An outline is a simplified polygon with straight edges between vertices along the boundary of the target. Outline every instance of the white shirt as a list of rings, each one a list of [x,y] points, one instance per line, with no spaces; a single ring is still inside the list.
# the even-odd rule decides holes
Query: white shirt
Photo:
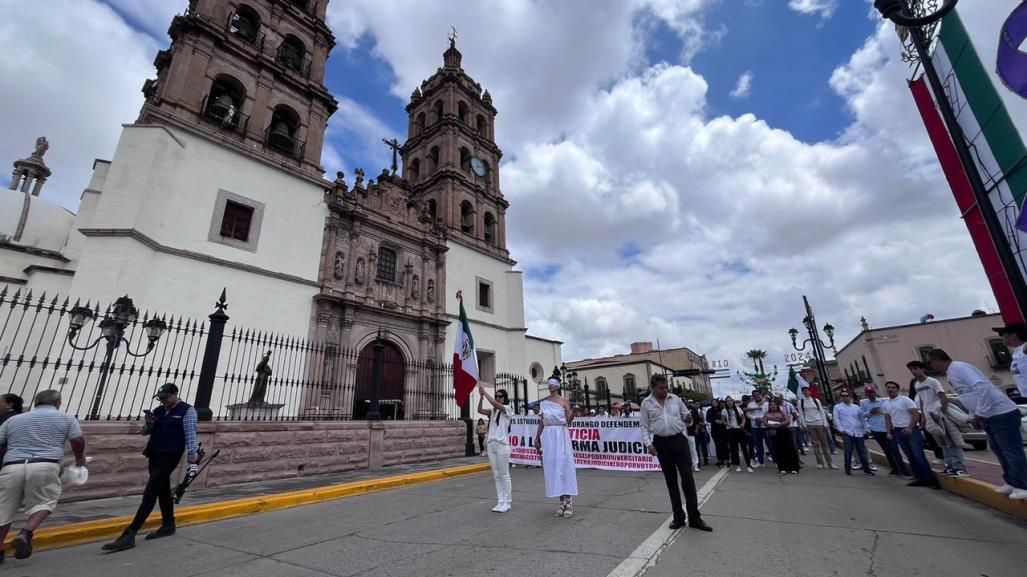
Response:
[[[791,420],[789,427],[794,428],[798,428],[800,423],[799,424],[798,410],[789,402],[782,402],[781,407],[782,411],[790,416]]]
[[[885,400],[882,407],[884,411],[891,419],[893,428],[898,429],[903,429],[912,426],[912,417],[909,411],[918,408],[916,403],[906,395],[900,395],[893,399],[889,398]]]
[[[1027,354],[1025,354],[1024,349],[1027,344],[1012,349],[1012,359],[1011,370],[1014,381],[1022,397],[1027,397]]]
[[[860,407],[853,403],[847,404],[842,402],[835,405],[833,410],[835,425],[842,432],[848,435],[853,436],[862,437],[864,433],[864,423],[860,416]]]
[[[769,408],[769,402],[765,400],[762,404],[758,404],[754,401],[750,401],[747,405],[745,411],[746,415],[752,423],[753,428],[765,428],[765,424],[757,424],[756,420],[764,417]]]
[[[987,418],[1019,410],[1016,405],[1008,396],[1004,394],[975,367],[967,363],[957,361],[953,361],[947,371],[948,380],[959,394],[959,399],[970,413],[979,417]]]
[[[689,413],[683,401],[673,393],[668,393],[663,406],[651,395],[642,401],[638,415],[644,442],[647,446],[651,444],[654,436],[670,437],[681,434],[687,429],[683,419]]]
[[[915,401],[918,409],[925,414],[931,406],[939,402],[939,393],[943,393],[944,389],[939,381],[931,377],[926,377],[924,381],[917,381],[915,385],[916,395]]]
[[[744,417],[744,414],[741,409],[736,406],[732,409],[726,408],[721,413],[726,423],[726,427],[730,429],[738,429],[742,427],[742,421]]]
[[[502,409],[496,409],[493,406],[493,413],[490,417],[488,422],[489,426],[487,438],[488,443],[494,442],[502,444],[509,444],[509,431],[513,409],[508,405],[503,405]]]
[[[800,420],[803,426],[807,426],[826,425],[827,418],[822,405],[818,400],[811,396],[810,398],[803,397],[799,399],[799,410],[798,412]]]

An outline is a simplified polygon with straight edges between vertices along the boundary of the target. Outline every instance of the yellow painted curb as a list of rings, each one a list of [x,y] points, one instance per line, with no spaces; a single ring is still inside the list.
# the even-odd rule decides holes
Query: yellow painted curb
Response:
[[[305,505],[425,483],[489,471],[489,463],[482,463],[448,468],[312,488],[283,493],[184,507],[176,510],[175,519],[178,527]],[[41,528],[35,532],[33,539],[33,550],[44,550],[84,543],[116,538],[132,520],[131,515],[113,518],[69,524],[51,528]],[[155,513],[144,525],[144,529],[156,528],[160,522],[159,513]],[[12,553],[9,544],[18,532],[12,531],[5,543],[8,553]]]
[[[1027,520],[1027,501],[1011,501],[1008,496],[995,493],[996,486],[976,479],[963,477],[948,477],[936,473],[936,478],[943,489],[979,503],[989,506],[1019,518]],[[868,450],[872,459],[879,464],[887,465],[887,457],[882,453]]]

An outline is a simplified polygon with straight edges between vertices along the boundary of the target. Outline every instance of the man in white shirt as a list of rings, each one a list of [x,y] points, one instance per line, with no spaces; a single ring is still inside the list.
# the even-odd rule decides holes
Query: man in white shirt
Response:
[[[828,420],[826,412],[820,401],[812,396],[809,387],[802,387],[802,396],[798,402],[798,415],[801,424],[808,432],[817,462],[817,468],[822,469],[826,467],[833,469],[838,469],[832,462],[829,444]]]
[[[850,391],[844,390],[839,393],[842,402],[835,405],[833,411],[835,425],[843,435],[844,447],[844,466],[846,475],[851,475],[851,465],[854,449],[859,456],[861,467],[865,475],[873,476],[874,472],[870,468],[869,460],[864,439],[864,422],[860,413],[860,407],[852,402],[852,395]]]
[[[963,439],[958,429],[946,415],[948,408],[948,398],[940,382],[926,374],[927,365],[920,361],[910,361],[907,366],[915,380],[916,397],[915,401],[920,414],[920,425],[929,432],[941,448],[946,468],[945,472],[946,476],[967,476],[964,454],[962,449]]]
[[[1002,337],[1005,345],[1010,349],[1012,360],[1010,369],[1015,383],[1021,397],[1027,397],[1027,355],[1024,350],[1027,339],[1027,323],[1016,323],[992,329]]]
[[[915,402],[907,396],[899,395],[899,384],[890,381],[885,384],[888,397],[881,407],[885,415],[886,439],[895,441],[909,461],[916,479],[906,485],[915,487],[926,486],[941,489],[924,454],[923,441],[923,434],[919,424],[921,420],[920,412]]]
[[[1011,500],[1027,500],[1027,458],[1024,453],[1020,431],[1021,421],[1019,410],[1013,401],[996,387],[977,369],[969,364],[952,360],[946,352],[935,348],[928,356],[934,370],[946,373],[950,383],[960,395],[960,400],[971,416],[980,422],[987,434],[989,445],[1002,467],[1005,484],[995,492],[1008,495]]]
[[[700,517],[696,487],[692,473],[689,446],[684,434],[686,428],[691,422],[691,416],[680,398],[670,393],[667,376],[655,373],[650,380],[651,394],[641,403],[638,416],[644,443],[648,452],[658,457],[670,496],[674,518],[669,527],[675,530],[684,527],[686,510],[682,508],[680,491],[684,491],[687,510],[687,522],[689,527],[705,531],[713,531]],[[677,487],[679,473],[681,478],[681,490]]]
[[[744,409],[747,418],[751,424],[751,433],[754,446],[754,455],[757,462],[753,465],[757,468],[764,468],[765,451],[765,447],[769,447],[769,438],[763,418],[769,408],[769,404],[764,398],[760,391],[754,390],[752,393],[752,400],[748,403]],[[770,448],[770,456],[773,460],[772,448]]]

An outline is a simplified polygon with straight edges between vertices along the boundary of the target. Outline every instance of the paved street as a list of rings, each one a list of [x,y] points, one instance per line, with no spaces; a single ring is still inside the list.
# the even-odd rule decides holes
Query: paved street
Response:
[[[140,543],[135,550],[113,555],[101,554],[98,543],[39,553],[27,562],[7,561],[0,571],[16,577],[145,575],[149,577],[209,575],[306,577],[327,576],[559,575],[563,576],[634,575],[642,560],[676,536],[663,529],[670,509],[660,474],[630,474],[579,470],[580,495],[573,520],[554,518],[554,503],[542,498],[541,470],[514,468],[515,509],[504,516],[488,512],[494,500],[492,479],[485,474],[184,528],[173,538]],[[899,479],[846,477],[836,471],[809,470],[783,479],[767,468],[753,474],[729,472],[713,490],[702,511],[716,532],[680,531],[645,575],[748,575],[768,573],[806,576],[1020,576],[1027,565],[1027,524],[945,492],[906,488]],[[697,476],[698,485],[713,488],[715,468],[707,468]]]

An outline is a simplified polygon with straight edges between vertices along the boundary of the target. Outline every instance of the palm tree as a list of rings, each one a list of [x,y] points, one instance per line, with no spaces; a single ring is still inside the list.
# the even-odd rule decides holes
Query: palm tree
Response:
[[[763,362],[767,355],[767,351],[756,349],[754,349],[747,352],[746,356],[753,361],[754,369],[757,373],[765,373]]]

